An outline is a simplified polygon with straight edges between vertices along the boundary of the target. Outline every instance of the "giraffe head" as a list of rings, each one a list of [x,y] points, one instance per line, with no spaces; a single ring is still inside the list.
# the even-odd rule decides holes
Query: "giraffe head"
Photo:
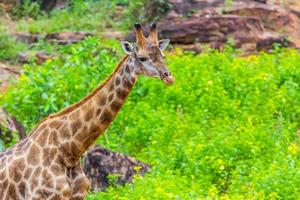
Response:
[[[122,41],[121,44],[123,49],[129,56],[132,60],[134,64],[134,70],[133,70],[136,75],[143,75],[160,79],[169,85],[174,83],[175,79],[170,72],[166,66],[163,59],[165,56],[163,52],[169,44],[170,40],[168,39],[158,40],[156,24],[154,22],[151,26],[149,37],[147,39],[143,34],[140,24],[135,24],[136,38],[136,44],[132,45],[126,41]]]

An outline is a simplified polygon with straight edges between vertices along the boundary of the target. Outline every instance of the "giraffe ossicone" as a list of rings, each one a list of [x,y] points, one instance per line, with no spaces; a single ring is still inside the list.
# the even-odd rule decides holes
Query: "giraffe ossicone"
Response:
[[[163,52],[170,40],[158,40],[157,35],[156,24],[152,25],[150,35],[146,38],[143,34],[140,25],[135,24],[136,38],[136,44],[133,45],[125,41],[121,42],[122,47],[126,55],[119,63],[117,67],[107,80],[88,95],[80,101],[64,109],[56,114],[50,115],[38,124],[31,132],[28,137],[0,154],[0,200],[36,200],[40,199],[53,200],[77,200],[84,199],[89,188],[89,182],[80,166],[79,161],[82,155],[107,128],[113,120],[124,103],[139,76],[143,75],[160,79],[168,85],[172,84],[175,80],[165,65],[163,60],[164,56]]]

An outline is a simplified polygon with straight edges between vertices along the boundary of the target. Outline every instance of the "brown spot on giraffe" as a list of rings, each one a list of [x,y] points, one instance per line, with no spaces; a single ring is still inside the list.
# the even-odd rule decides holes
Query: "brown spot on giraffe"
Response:
[[[99,98],[98,103],[99,106],[104,106],[105,105],[107,100],[107,96],[105,94],[103,96],[102,94]]]
[[[126,89],[130,89],[132,87],[132,83],[126,78],[124,79],[123,80],[123,84]]]
[[[38,165],[39,161],[39,157],[40,151],[36,144],[32,144],[29,150],[29,151],[27,159],[28,164],[34,166]]]
[[[100,114],[102,110],[99,108],[96,110],[96,116],[100,116],[98,115]]]
[[[117,87],[119,85],[121,81],[119,77],[116,77],[115,84]]]
[[[115,100],[115,102],[114,100],[111,104],[111,107],[112,111],[116,112],[119,111],[122,105],[123,104],[119,102]]]
[[[126,65],[125,70],[128,74],[129,73],[131,72],[130,66],[129,68],[129,65]]]
[[[109,88],[109,92],[112,92],[114,90],[115,86],[113,83],[112,83]]]
[[[9,200],[10,198],[13,199],[17,199],[17,195],[15,189],[15,185],[11,183],[10,183],[8,189],[8,193],[7,191],[8,194],[9,199],[8,197]]]
[[[111,93],[108,100],[110,103],[114,98],[114,93]]]
[[[44,137],[49,134],[49,133],[48,129],[46,129],[42,131],[41,134],[38,135],[36,140],[38,145],[41,147],[44,147],[47,142],[47,139]]]
[[[71,137],[71,132],[69,124],[66,124],[62,126],[60,130],[61,135],[61,139],[63,140],[68,139]]]
[[[20,196],[23,198],[25,198],[25,182],[23,181],[19,183],[18,187],[19,193],[20,191]]]
[[[51,164],[56,157],[57,155],[57,149],[52,147],[48,147],[44,149],[43,154],[43,166],[47,166],[51,165]]]
[[[111,113],[107,110],[104,110],[102,114],[101,115],[100,120],[101,124],[106,125],[107,125],[112,121],[113,117]]]
[[[86,132],[88,131],[87,128],[88,130],[87,126],[84,126],[82,130],[82,131],[77,134],[76,133],[75,139],[79,141],[83,141],[86,137]]]
[[[126,98],[128,93],[126,91],[119,88],[120,89],[117,89],[116,93],[119,99],[120,98],[122,100]]]
[[[71,122],[71,127],[72,133],[73,135],[78,132],[78,131],[80,128],[82,124],[81,120],[79,119],[77,120],[72,123]]]
[[[33,171],[33,168],[26,168],[23,178],[26,180],[29,179]]]
[[[94,114],[94,110],[93,109],[90,109],[86,112],[85,117],[85,121],[90,121],[92,118]]]
[[[57,131],[55,130],[53,130],[53,132],[52,130],[50,134],[49,132],[48,140],[48,144],[53,145],[57,146],[55,145],[59,144],[59,135]]]

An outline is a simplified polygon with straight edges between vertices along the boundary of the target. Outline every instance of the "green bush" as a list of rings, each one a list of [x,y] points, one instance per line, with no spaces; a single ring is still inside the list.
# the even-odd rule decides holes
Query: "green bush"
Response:
[[[131,28],[133,23],[144,23],[155,22],[159,20],[163,14],[165,14],[168,10],[172,8],[172,5],[169,0],[139,0],[137,1],[128,1],[127,10],[126,8],[122,15],[121,22],[123,23],[123,27],[128,28],[126,29]]]
[[[36,2],[31,2],[31,0],[22,0],[21,3],[22,4],[14,3],[18,5],[15,5],[12,11],[13,17],[17,19],[23,17],[27,17],[36,18],[40,15],[42,14],[40,10],[40,4]]]
[[[90,193],[87,199],[228,199],[297,199],[300,195],[299,187],[300,183],[300,142],[298,132],[300,117],[300,54],[295,50],[277,50],[270,54],[262,53],[260,55],[243,58],[233,56],[232,51],[228,50],[222,53],[210,50],[199,55],[177,53],[168,57],[166,62],[176,78],[176,83],[172,86],[165,86],[160,80],[141,78],[118,116],[106,132],[106,141],[101,136],[98,143],[117,151],[127,153],[151,165],[151,171],[144,177],[136,177],[133,184],[128,184],[124,187],[113,187],[102,193]],[[28,130],[44,116],[80,99],[108,76],[120,57],[118,43],[114,42],[104,43],[96,38],[91,38],[81,43],[67,47],[63,50],[64,58],[49,61],[42,66],[26,66],[24,75],[2,98],[2,105],[25,123]]]
[[[110,1],[94,1],[90,0],[86,1],[80,0],[71,1],[69,6],[63,9],[55,9],[48,14],[43,14],[39,15],[36,19],[23,19],[19,20],[17,27],[17,31],[22,31],[36,33],[49,33],[63,31],[82,31],[99,32],[103,31],[104,27],[107,28],[118,25],[117,21],[114,18],[115,3]]]
[[[107,29],[115,28],[127,30],[133,26],[131,25],[137,22],[142,23],[152,21],[156,21],[166,12],[170,9],[172,5],[169,1],[159,0],[152,1],[148,0],[139,0],[135,1],[121,0],[106,1],[80,0],[72,0],[66,8],[57,10],[55,9],[49,13],[35,12],[28,12],[31,13],[36,13],[31,16],[25,12],[35,8],[35,7],[30,4],[28,5],[25,3],[22,8],[15,9],[15,15],[28,16],[32,18],[24,18],[19,20],[17,26],[17,31],[22,31],[36,33],[46,33],[62,31],[79,31],[100,32],[107,31]],[[116,13],[116,6],[122,6],[122,10]]]

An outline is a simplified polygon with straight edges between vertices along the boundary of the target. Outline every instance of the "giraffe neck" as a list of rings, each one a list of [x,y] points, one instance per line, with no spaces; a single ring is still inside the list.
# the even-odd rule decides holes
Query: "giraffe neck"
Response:
[[[122,106],[125,102],[136,81],[137,77],[133,70],[134,68],[131,57],[126,56],[119,64],[117,68],[104,83],[82,100],[75,104],[63,110],[55,115],[50,115],[45,121],[41,122],[31,135],[35,143],[45,143],[39,146],[53,145],[59,147],[60,159],[69,167],[73,166],[77,163],[81,156],[107,128],[114,119]]]

